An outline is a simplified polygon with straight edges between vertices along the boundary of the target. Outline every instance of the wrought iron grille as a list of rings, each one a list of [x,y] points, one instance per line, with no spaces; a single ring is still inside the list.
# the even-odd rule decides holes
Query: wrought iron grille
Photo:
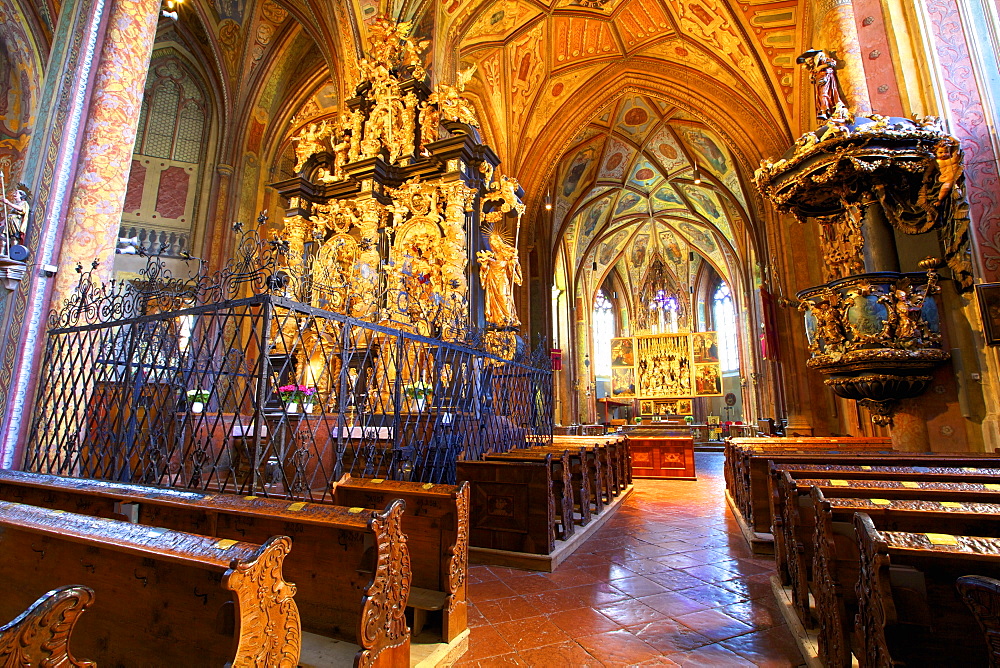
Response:
[[[497,341],[516,342],[510,332],[489,332],[457,342],[430,338],[346,316],[281,296],[285,282],[273,280],[281,267],[270,254],[275,248],[257,239],[258,254],[248,251],[237,270],[231,266],[210,280],[203,275],[181,282],[149,270],[144,281],[94,287],[84,273],[77,297],[52,316],[24,467],[31,471],[192,489],[329,501],[330,485],[343,474],[431,482],[454,482],[457,459],[477,459],[488,450],[502,451],[524,443],[526,435],[552,435],[551,372],[543,344],[530,354],[521,344],[507,359],[482,349],[497,350]],[[251,297],[224,299],[249,285]]]

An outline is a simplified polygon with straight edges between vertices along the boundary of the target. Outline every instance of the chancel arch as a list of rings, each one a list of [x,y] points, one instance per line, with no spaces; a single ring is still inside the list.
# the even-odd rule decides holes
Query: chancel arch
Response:
[[[585,123],[558,161],[550,186],[544,190],[551,199],[550,231],[556,277],[564,273],[570,292],[568,300],[558,302],[552,317],[561,321],[560,305],[574,312],[566,321],[576,323],[572,350],[567,352],[568,377],[559,388],[575,396],[562,404],[575,407],[574,421],[600,420],[593,364],[587,363],[593,354],[592,303],[613,279],[621,283],[621,311],[629,315],[616,329],[629,336],[708,331],[712,321],[695,291],[713,276],[725,280],[740,314],[738,321],[741,368],[730,371],[731,379],[719,382],[740,395],[763,363],[752,333],[760,328],[755,290],[762,286],[759,255],[761,235],[755,214],[756,195],[745,187],[746,174],[723,135],[664,96],[632,93],[616,96]],[[695,400],[699,417],[721,413],[721,400]],[[755,392],[748,392],[751,407],[760,402]]]

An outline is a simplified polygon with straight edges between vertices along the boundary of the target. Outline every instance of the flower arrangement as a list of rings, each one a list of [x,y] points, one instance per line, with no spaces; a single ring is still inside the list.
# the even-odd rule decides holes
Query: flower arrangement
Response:
[[[432,385],[423,381],[418,381],[404,385],[404,393],[406,397],[418,400],[426,399],[428,397],[432,394]]]
[[[207,403],[210,397],[211,391],[206,389],[202,389],[191,389],[186,392],[187,401],[192,403],[196,402]]]
[[[689,425],[691,425],[694,421],[694,417],[689,415],[688,416],[684,416],[684,421]]]
[[[311,404],[316,401],[316,388],[304,385],[285,385],[278,388],[279,397],[286,403],[292,403]]]
[[[640,416],[635,416],[633,419],[635,424],[641,424],[643,420],[644,419]]]

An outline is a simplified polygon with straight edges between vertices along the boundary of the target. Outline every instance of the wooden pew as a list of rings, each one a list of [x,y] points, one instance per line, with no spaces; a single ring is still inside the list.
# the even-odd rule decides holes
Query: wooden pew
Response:
[[[916,457],[895,454],[882,456],[866,454],[851,458],[852,464],[829,464],[820,462],[798,463],[774,459],[769,460],[770,470],[770,497],[775,556],[778,572],[784,584],[788,584],[788,578],[790,553],[788,547],[792,530],[785,516],[784,505],[789,498],[798,497],[801,504],[811,513],[811,503],[802,497],[808,495],[808,488],[801,488],[793,494],[795,485],[784,484],[784,471],[791,478],[830,478],[834,477],[855,480],[875,479],[920,481],[931,480],[967,482],[1000,483],[1000,469],[992,468],[998,461],[994,458],[962,457],[923,455]],[[811,531],[811,523],[805,527]]]
[[[858,512],[866,513],[878,530],[942,533],[995,537],[1000,537],[1000,504],[953,501],[898,500],[862,498],[827,498],[819,488],[810,488],[815,528],[810,539],[814,547],[811,579],[808,586],[813,595],[815,613],[819,627],[818,641],[820,658],[828,668],[851,666],[850,640],[857,608],[856,588],[858,580],[859,555],[853,524],[853,515]]]
[[[69,646],[75,625],[81,614],[94,600],[94,590],[84,586],[65,586],[50,591],[42,595],[23,612],[7,624],[0,626],[0,666],[40,666],[84,668],[94,668],[95,664],[89,661],[75,659],[70,652]]]
[[[753,489],[752,511],[755,531],[770,531],[773,518],[769,468],[771,462],[778,465],[807,463],[815,465],[884,466],[925,466],[932,462],[947,462],[940,465],[958,468],[964,467],[987,468],[997,467],[1000,461],[997,457],[989,455],[962,453],[915,453],[855,451],[854,452],[798,454],[778,453],[754,454],[749,460]],[[840,476],[814,476],[819,477],[844,477]]]
[[[776,566],[781,567],[777,559],[780,541],[782,559],[787,572],[787,580],[783,584],[791,584],[796,611],[804,624],[811,625],[812,620],[808,600],[809,569],[812,565],[813,534],[815,522],[812,512],[812,503],[806,501],[811,487],[819,487],[826,497],[846,497],[975,502],[988,503],[996,500],[1000,486],[990,483],[885,480],[801,479],[793,478],[791,472],[780,471],[779,490],[775,497],[781,499],[775,534]],[[797,537],[809,537],[803,541]]]
[[[989,653],[982,634],[978,632],[975,619],[960,597],[955,585],[957,578],[970,573],[996,578],[1000,573],[1000,539],[946,534],[877,531],[868,515],[858,512],[854,517],[854,525],[860,552],[857,619],[852,646],[862,666],[922,665],[987,666]]]
[[[402,531],[406,535],[412,570],[412,584],[408,604],[414,611],[413,636],[419,635],[427,612],[440,610],[442,614],[442,639],[449,643],[467,629],[467,609],[470,487],[468,483],[454,485],[408,482],[366,478],[354,478],[347,474],[333,485],[332,494],[334,503],[347,507],[383,508],[395,499],[401,499],[406,503],[402,520]]]
[[[771,459],[785,459],[791,457],[811,457],[828,458],[849,457],[855,453],[892,454],[891,442],[887,439],[819,438],[796,438],[792,439],[776,438],[735,438],[727,441],[725,448],[727,490],[741,513],[746,524],[752,527],[754,532],[766,533],[771,531],[770,504],[768,498],[768,471],[767,462]]]
[[[273,536],[261,545],[240,541],[226,540],[8,502],[0,501],[0,618],[10,618],[26,608],[33,599],[59,582],[74,581],[97,592],[86,614],[78,620],[73,639],[74,651],[102,666],[146,666],[151,665],[219,668],[223,665],[296,667],[300,654],[301,632],[298,610],[293,597],[297,588],[283,579],[282,564],[292,545],[288,536]]]
[[[569,454],[567,450],[558,450],[554,452],[541,452],[522,449],[514,449],[503,453],[487,452],[484,456],[484,461],[510,461],[543,462],[550,466],[551,470],[552,488],[553,497],[552,502],[556,509],[557,537],[562,540],[568,540],[575,530],[573,507],[572,479],[569,462]]]
[[[300,585],[296,598],[305,631],[358,644],[357,665],[389,666],[408,661],[410,637],[404,614],[410,587],[410,557],[401,527],[403,502],[389,504],[383,513],[331,505],[220,494],[208,494],[147,486],[69,478],[2,469],[0,473],[0,499],[102,517],[117,517],[148,525],[228,539],[262,542],[272,535],[288,535],[297,548],[285,562],[285,574]]]
[[[560,456],[564,452],[568,454],[574,509],[579,509],[579,522],[581,526],[585,526],[592,520],[591,503],[595,496],[592,491],[592,482],[594,478],[590,471],[591,462],[599,467],[599,458],[596,451],[596,446],[590,450],[586,446],[573,447],[536,445],[523,448],[515,448],[510,452],[542,452]],[[604,507],[597,494],[598,513]],[[574,522],[578,520],[574,514]]]
[[[990,650],[990,667],[994,668],[1000,665],[1000,581],[992,578],[972,575],[958,578],[956,585],[963,599],[974,615],[983,633],[986,642]]]
[[[631,469],[631,456],[627,437],[619,434],[607,434],[600,436],[554,436],[552,440],[553,445],[598,445],[607,450],[607,461],[602,463],[608,482],[609,491],[605,502],[610,504],[612,496],[616,496],[632,482]]]
[[[595,512],[600,514],[605,504],[610,504],[615,496],[612,449],[608,447],[607,443],[591,437],[554,436],[549,447],[575,447],[582,446],[588,449],[588,467],[588,471],[591,476],[591,483],[592,497],[595,503]],[[532,437],[529,436],[528,443],[532,444]]]
[[[807,462],[789,461],[787,457],[774,457],[768,460],[770,471],[770,509],[776,561],[783,581],[787,584],[784,565],[788,558],[786,550],[788,527],[783,520],[783,504],[788,496],[784,494],[785,489],[782,485],[781,473],[787,471],[792,478],[826,478],[835,477],[855,480],[874,479],[919,481],[924,480],[949,480],[975,482],[1000,482],[1000,469],[994,468],[998,462],[995,458],[952,456],[947,455],[939,457],[929,453],[913,455],[903,454],[881,455],[867,453],[855,455],[847,459],[836,457],[814,459],[810,458]],[[851,462],[847,464],[828,463],[829,459]],[[800,496],[808,494],[808,489],[798,491]]]
[[[470,483],[470,545],[474,547],[539,554],[551,554],[555,548],[555,506],[550,463],[544,462],[497,461],[459,461],[456,465],[457,481]]]

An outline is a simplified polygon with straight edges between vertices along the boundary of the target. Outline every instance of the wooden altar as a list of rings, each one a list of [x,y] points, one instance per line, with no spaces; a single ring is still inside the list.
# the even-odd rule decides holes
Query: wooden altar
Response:
[[[641,478],[695,480],[694,439],[690,436],[679,436],[670,434],[668,430],[657,427],[640,426],[626,431],[632,455],[633,477]]]

